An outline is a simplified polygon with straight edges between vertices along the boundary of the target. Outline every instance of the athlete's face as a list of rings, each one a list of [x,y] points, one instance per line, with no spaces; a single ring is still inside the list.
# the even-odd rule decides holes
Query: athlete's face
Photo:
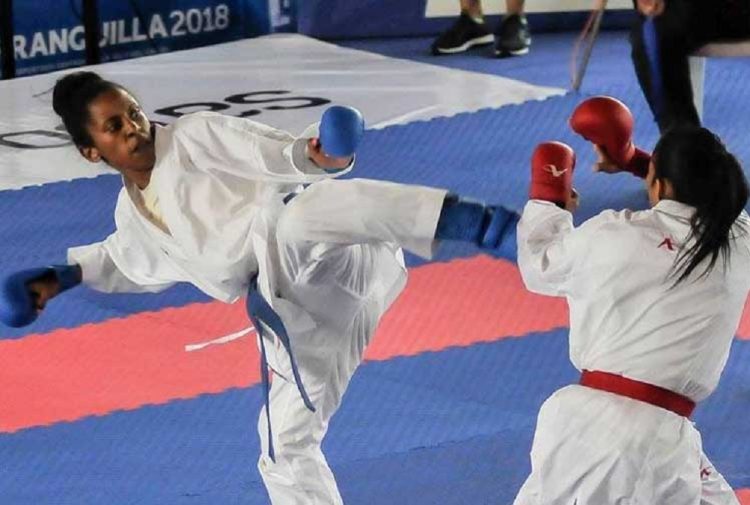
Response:
[[[81,152],[89,161],[96,162],[103,160],[127,177],[150,172],[155,164],[154,145],[150,130],[150,124],[137,101],[124,90],[117,88],[102,93],[92,101],[89,107],[89,121],[87,128],[94,146],[81,148]]]

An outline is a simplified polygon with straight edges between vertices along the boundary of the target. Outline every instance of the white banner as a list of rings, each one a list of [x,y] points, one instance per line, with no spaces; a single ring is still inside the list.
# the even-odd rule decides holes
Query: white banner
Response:
[[[511,104],[563,94],[563,89],[541,87],[500,77],[451,69],[344,48],[298,35],[272,35],[264,37],[190,50],[100,65],[94,69],[105,77],[124,85],[137,96],[152,120],[170,123],[180,114],[202,110],[215,110],[222,113],[248,117],[299,134],[306,125],[318,120],[327,106],[334,103],[351,105],[363,110],[369,129]],[[51,107],[53,84],[67,71],[0,82],[0,190],[102,174],[106,167],[85,162],[70,143]]]
[[[525,13],[542,13],[584,11],[593,10],[595,0],[531,0],[525,4]],[[460,13],[459,0],[427,0],[425,17],[448,17],[455,16]],[[488,15],[505,14],[505,0],[492,0],[483,2],[483,12]],[[607,9],[633,9],[633,0],[609,0],[607,4]]]

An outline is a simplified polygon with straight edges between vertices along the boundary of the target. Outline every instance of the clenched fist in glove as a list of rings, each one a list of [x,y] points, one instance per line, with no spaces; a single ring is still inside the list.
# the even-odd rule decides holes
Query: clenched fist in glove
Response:
[[[23,270],[12,274],[0,280],[0,320],[8,326],[15,327],[25,326],[31,323],[36,319],[39,312],[44,309],[49,300],[60,293],[78,285],[81,281],[81,268],[76,265],[57,265],[49,267]]]
[[[599,164],[600,170],[608,172],[627,171],[643,178],[647,175],[651,155],[636,147],[632,140],[634,120],[632,114],[625,104],[614,98],[606,96],[596,96],[585,100],[576,107],[569,121],[571,128],[596,146],[601,159]]]
[[[538,145],[532,156],[531,165],[531,181],[529,198],[548,201],[568,210],[574,210],[577,205],[577,194],[572,187],[572,179],[576,158],[573,149],[569,146],[560,142],[545,142]]]

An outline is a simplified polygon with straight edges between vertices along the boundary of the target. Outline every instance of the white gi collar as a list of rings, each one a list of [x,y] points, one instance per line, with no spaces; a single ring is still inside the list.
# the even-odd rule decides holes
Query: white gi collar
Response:
[[[662,199],[652,208],[656,211],[665,213],[677,217],[686,218],[688,219],[692,217],[695,212],[695,207],[670,199]]]

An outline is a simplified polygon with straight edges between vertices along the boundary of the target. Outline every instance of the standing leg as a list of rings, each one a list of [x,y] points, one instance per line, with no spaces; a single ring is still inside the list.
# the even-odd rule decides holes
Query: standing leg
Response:
[[[275,462],[268,457],[267,418],[264,407],[260,413],[258,426],[261,442],[261,455],[258,462],[258,469],[262,477],[272,503],[276,505],[337,505],[343,503],[334,478],[320,447],[328,423],[320,414],[309,411],[304,404],[295,384],[277,376],[272,383],[270,394],[271,421],[275,452]],[[318,394],[312,401],[320,403],[321,398]],[[312,385],[308,379],[305,385],[311,390]]]
[[[277,310],[289,330],[291,347],[306,391],[315,409],[315,413],[306,407],[293,380],[289,355],[281,348],[266,345],[275,349],[271,362],[278,371],[271,386],[270,409],[275,462],[268,457],[267,420],[265,411],[261,412],[258,425],[262,452],[257,465],[274,505],[294,505],[341,504],[342,500],[333,474],[321,450],[321,444],[326,434],[330,420],[340,406],[343,396],[381,317],[403,288],[407,279],[400,249],[390,244],[354,244],[338,245],[306,240],[301,236],[280,237],[282,271],[288,273],[287,282],[281,281],[276,287],[285,304],[279,303]],[[316,323],[306,330],[296,331],[291,305],[302,311]]]

